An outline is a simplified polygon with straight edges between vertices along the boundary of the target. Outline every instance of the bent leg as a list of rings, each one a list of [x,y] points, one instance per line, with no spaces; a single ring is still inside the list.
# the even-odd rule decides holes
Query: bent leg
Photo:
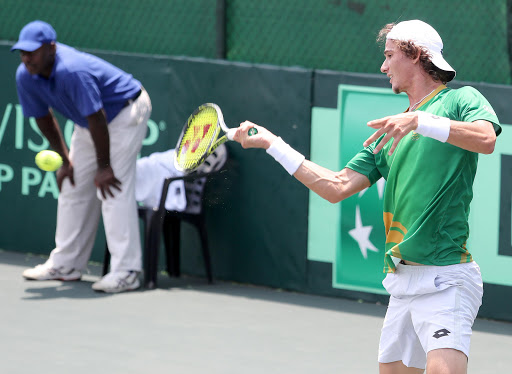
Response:
[[[72,137],[70,151],[70,157],[73,163],[75,184],[73,187],[67,177],[64,181],[58,199],[56,234],[55,235],[56,248],[52,251],[48,263],[52,267],[58,267],[73,268],[79,270],[85,269],[93,247],[100,217],[100,202],[96,196],[96,188],[94,184],[94,177],[97,169],[96,156],[93,142],[88,130],[76,125]]]
[[[427,356],[427,365],[426,374],[466,374],[468,361],[467,357],[462,351],[446,348],[448,349],[438,349],[430,351]]]
[[[111,165],[115,175],[121,182],[121,191],[114,192],[115,197],[102,198],[102,214],[106,237],[111,257],[111,272],[130,271],[140,271],[142,266],[140,237],[137,204],[135,198],[135,176],[137,155],[141,148],[147,129],[147,122],[151,113],[151,104],[148,94],[144,91],[138,99],[131,105],[122,110],[112,121],[109,125]]]
[[[389,363],[379,363],[379,373],[382,374],[423,374],[425,370],[412,367],[408,367],[404,365],[402,361],[397,361]]]

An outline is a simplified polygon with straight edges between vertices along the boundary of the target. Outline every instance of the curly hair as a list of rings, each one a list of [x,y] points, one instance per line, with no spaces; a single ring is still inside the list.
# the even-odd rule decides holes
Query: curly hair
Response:
[[[428,73],[434,81],[445,84],[453,79],[455,75],[454,72],[441,70],[432,63],[430,54],[426,48],[420,46],[416,46],[412,41],[404,41],[394,40],[395,43],[400,50],[408,57],[412,59],[416,58],[418,56],[418,52],[420,53],[419,60],[421,65],[427,74]],[[387,35],[395,25],[395,23],[391,23],[384,26],[379,32],[377,39],[378,42],[385,43]]]

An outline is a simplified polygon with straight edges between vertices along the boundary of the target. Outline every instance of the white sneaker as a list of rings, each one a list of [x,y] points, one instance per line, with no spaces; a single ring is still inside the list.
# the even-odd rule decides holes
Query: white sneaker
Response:
[[[45,264],[41,264],[33,268],[27,269],[22,273],[23,277],[29,280],[51,280],[72,281],[81,280],[81,272],[75,269],[65,269],[64,267],[56,268],[52,268]]]
[[[92,289],[96,291],[110,293],[117,293],[127,291],[134,290],[140,287],[140,282],[138,278],[138,272],[134,271],[120,271],[122,272],[109,273],[104,276],[98,281],[92,284]]]

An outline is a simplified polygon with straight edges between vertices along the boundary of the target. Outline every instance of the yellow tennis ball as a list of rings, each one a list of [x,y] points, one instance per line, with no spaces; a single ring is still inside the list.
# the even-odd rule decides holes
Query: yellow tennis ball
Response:
[[[61,167],[63,162],[61,156],[56,152],[49,150],[43,150],[38,153],[35,157],[35,162],[37,166],[41,169],[45,171],[54,171]]]

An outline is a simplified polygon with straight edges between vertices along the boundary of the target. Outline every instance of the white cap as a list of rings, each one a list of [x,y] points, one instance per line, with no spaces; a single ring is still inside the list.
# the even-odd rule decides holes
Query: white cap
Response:
[[[395,25],[388,34],[386,38],[405,42],[412,41],[417,46],[426,48],[430,54],[432,63],[438,68],[444,71],[453,72],[452,80],[455,76],[456,72],[445,60],[442,55],[443,51],[443,43],[441,38],[435,29],[425,22],[418,20],[402,21]]]

